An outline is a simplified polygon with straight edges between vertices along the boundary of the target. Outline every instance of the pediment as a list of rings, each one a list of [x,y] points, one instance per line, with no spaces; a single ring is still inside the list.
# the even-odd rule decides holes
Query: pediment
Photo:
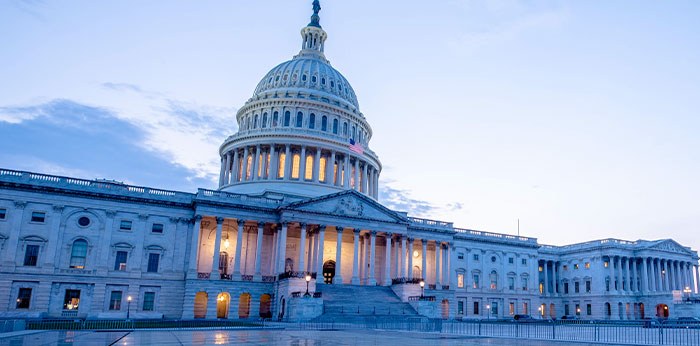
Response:
[[[692,252],[687,248],[679,244],[673,240],[668,239],[666,240],[660,241],[657,243],[648,247],[648,249],[655,250],[665,251],[670,252],[684,254],[692,254]]]
[[[353,190],[349,190],[293,203],[286,206],[282,209],[289,210],[307,212],[311,213],[372,220],[395,223],[398,222],[407,222],[406,218],[396,212],[389,209],[372,199],[364,195]]]

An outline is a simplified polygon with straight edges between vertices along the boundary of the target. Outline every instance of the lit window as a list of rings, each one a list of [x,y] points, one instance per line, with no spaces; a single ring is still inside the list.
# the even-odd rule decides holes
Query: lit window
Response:
[[[585,265],[585,269],[590,269],[590,262],[586,262]]]
[[[320,158],[319,177],[319,181],[324,182],[326,182],[326,173],[327,161],[326,157],[322,157]]]
[[[258,157],[258,161],[260,163],[257,168],[257,177],[261,177],[262,175],[262,166],[263,158],[262,153],[259,153]]]
[[[543,272],[543,267],[541,266],[539,266],[538,269],[539,272]]]
[[[18,292],[18,295],[16,301],[16,309],[29,309],[30,305],[32,289],[30,288],[20,288]]]
[[[112,291],[110,297],[109,310],[121,310],[122,292],[123,291]]]
[[[490,273],[489,280],[490,278],[490,289],[497,289],[498,285],[498,276],[495,270]]]
[[[160,223],[154,223],[152,226],[152,232],[155,233],[163,233],[164,229],[164,225]]]
[[[278,178],[284,178],[285,175],[286,153],[280,153],[279,155],[279,159],[278,168],[279,166],[278,173]]]
[[[128,231],[132,229],[132,222],[128,220],[122,220],[120,223],[120,230],[124,230]]]
[[[269,153],[265,153],[264,155],[264,159],[266,163],[265,166],[265,171],[263,174],[264,177],[269,177],[270,175],[270,168],[271,154]]]
[[[144,295],[142,311],[153,311],[154,309],[155,296],[155,292],[145,292]]]
[[[38,261],[39,247],[38,245],[26,245],[25,249],[24,266],[36,266]]]
[[[69,263],[70,268],[84,269],[86,261],[87,251],[88,244],[86,240],[82,239],[79,239],[73,242],[71,253],[70,264]]]
[[[314,161],[313,155],[309,154],[308,154],[306,158],[306,162],[305,173],[304,178],[307,180],[311,180],[313,177],[313,159]]]
[[[333,184],[336,185],[338,184],[337,180],[338,174],[337,176],[338,170],[338,164],[334,163],[333,164],[333,175],[332,180],[333,178]]]
[[[159,262],[160,255],[158,254],[150,253],[149,256],[148,261],[147,272],[158,272]]]
[[[460,273],[457,276],[457,287],[459,288],[463,288],[464,286],[464,274]]]
[[[579,269],[579,264],[574,264],[574,269],[577,270]]]
[[[253,155],[252,154],[247,156],[247,160],[246,175],[245,180],[249,180],[251,178],[252,164],[253,159]]]
[[[291,178],[295,179],[299,179],[300,161],[300,154],[295,153],[293,156]]]
[[[81,291],[79,290],[75,290],[67,289],[65,293],[64,300],[63,309],[66,310],[76,310],[79,308],[80,296]]]
[[[514,302],[510,302],[509,305],[509,313],[510,315],[514,315],[515,313],[515,304]]]
[[[45,222],[45,217],[47,215],[43,212],[32,212],[31,218],[31,222],[34,222],[41,223]]]
[[[480,279],[478,274],[474,274],[473,277],[473,287],[474,289],[478,289],[480,287],[479,283],[479,279]]]
[[[604,262],[604,267],[607,268],[608,268],[609,264],[609,262],[607,261]]]
[[[6,215],[7,211],[5,208],[0,208],[0,220],[2,220],[6,219]]]
[[[114,269],[116,271],[124,271],[126,270],[127,260],[127,255],[128,255],[127,251],[117,251],[116,253]]]

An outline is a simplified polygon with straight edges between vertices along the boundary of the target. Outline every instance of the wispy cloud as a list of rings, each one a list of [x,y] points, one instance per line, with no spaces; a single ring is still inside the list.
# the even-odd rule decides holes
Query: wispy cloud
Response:
[[[382,204],[394,210],[407,212],[411,216],[429,218],[436,218],[436,214],[442,214],[447,211],[453,212],[458,211],[463,209],[463,204],[459,202],[453,202],[444,204],[439,204],[417,199],[411,197],[412,194],[410,190],[391,187],[393,181],[383,182],[379,189],[379,199]]]

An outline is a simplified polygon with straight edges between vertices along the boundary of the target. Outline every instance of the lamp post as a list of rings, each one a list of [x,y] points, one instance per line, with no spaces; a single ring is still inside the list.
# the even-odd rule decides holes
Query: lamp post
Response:
[[[419,297],[423,298],[424,296],[424,289],[425,283],[422,279],[420,282],[421,292],[421,296]]]
[[[129,296],[127,298],[128,305],[127,303],[127,320],[131,319],[130,318],[130,304],[132,300],[132,298],[133,297]]]
[[[306,284],[306,291],[304,295],[304,297],[308,297],[310,296],[309,289],[309,283],[311,280],[311,276],[312,275],[308,274],[305,276]]]
[[[486,305],[487,315],[487,320],[490,320],[490,313],[491,315],[490,305],[488,304]]]
[[[686,286],[683,291],[685,294],[685,299],[686,301],[690,301],[690,296],[691,290],[689,286]]]
[[[543,310],[542,306],[539,306],[538,309],[538,313],[539,311],[540,318],[543,318]]]
[[[578,308],[577,306],[576,311],[577,316],[580,316],[581,310],[579,306]]]

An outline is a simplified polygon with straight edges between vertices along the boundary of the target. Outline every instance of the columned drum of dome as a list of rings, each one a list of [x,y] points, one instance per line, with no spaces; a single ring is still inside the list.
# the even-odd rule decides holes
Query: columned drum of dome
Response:
[[[321,6],[315,1],[311,22],[301,30],[302,50],[290,60],[278,65],[268,72],[258,84],[253,95],[236,114],[239,131],[226,139],[220,148],[221,166],[219,189],[231,192],[262,195],[278,193],[303,197],[314,197],[349,189],[353,189],[375,199],[378,194],[378,179],[382,167],[378,157],[369,147],[372,129],[360,110],[355,92],[345,77],[331,66],[324,53],[327,35],[320,25],[319,11]]]

